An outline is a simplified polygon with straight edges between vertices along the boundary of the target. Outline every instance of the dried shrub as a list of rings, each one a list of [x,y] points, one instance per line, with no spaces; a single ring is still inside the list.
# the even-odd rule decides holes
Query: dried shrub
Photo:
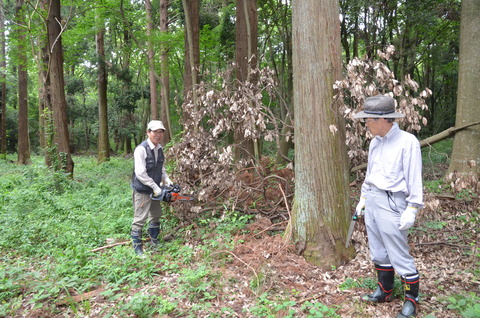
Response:
[[[346,70],[345,78],[341,81],[337,81],[333,88],[338,89],[337,98],[341,98],[345,104],[341,110],[346,120],[346,142],[348,149],[348,155],[353,167],[366,163],[368,154],[366,149],[367,141],[373,137],[369,134],[365,134],[365,129],[359,120],[354,120],[353,115],[361,110],[365,98],[381,94],[392,96],[396,101],[396,110],[406,115],[404,118],[399,120],[399,125],[405,130],[410,132],[417,133],[421,130],[421,126],[427,124],[426,118],[421,115],[421,111],[427,111],[428,109],[426,102],[427,98],[431,95],[431,91],[427,88],[417,93],[419,89],[419,84],[411,79],[410,75],[405,76],[404,80],[400,81],[396,79],[394,73],[383,62],[366,58],[361,59],[355,58],[348,63]],[[394,46],[388,46],[384,52],[378,51],[379,57],[386,62],[391,60],[395,52]]]
[[[249,76],[255,80],[239,83],[233,77],[231,68],[210,83],[203,82],[196,86],[190,97],[182,106],[183,113],[188,114],[183,120],[184,131],[180,141],[174,144],[168,151],[168,157],[174,159],[176,165],[174,179],[183,186],[185,191],[197,193],[198,201],[202,204],[209,203],[225,204],[234,198],[240,198],[251,191],[249,183],[242,179],[242,174],[236,173],[252,165],[252,160],[244,159],[235,161],[234,150],[237,145],[233,144],[231,140],[235,133],[240,133],[248,140],[260,140],[273,141],[277,136],[277,131],[271,127],[276,127],[275,118],[265,103],[275,98],[274,94],[275,84],[272,72],[268,69],[254,70]],[[254,171],[254,177],[258,179],[261,175],[256,164]],[[194,208],[197,212],[202,208],[198,206]]]

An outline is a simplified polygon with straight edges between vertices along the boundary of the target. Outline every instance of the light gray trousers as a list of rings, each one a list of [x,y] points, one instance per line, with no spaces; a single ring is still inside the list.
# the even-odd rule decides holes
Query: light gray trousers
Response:
[[[410,254],[407,239],[408,230],[403,231],[399,231],[401,213],[406,209],[407,205],[405,196],[402,192],[392,193],[372,187],[366,195],[365,220],[371,257],[372,262],[380,265],[391,264],[398,274],[402,276],[409,275],[417,273],[413,258]]]
[[[151,200],[150,195],[139,193],[133,190],[133,199],[134,215],[132,225],[132,230],[141,232],[143,227],[148,220],[152,223],[160,223],[160,219],[162,212],[160,201]]]

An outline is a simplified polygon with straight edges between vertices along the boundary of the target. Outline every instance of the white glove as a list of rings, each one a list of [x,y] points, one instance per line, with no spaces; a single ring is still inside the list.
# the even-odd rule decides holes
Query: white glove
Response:
[[[154,189],[153,196],[155,197],[159,197],[162,193],[162,189],[159,187],[156,188],[158,189]]]
[[[173,185],[173,183],[168,176],[167,176],[164,181],[164,185],[168,187],[172,187]]]
[[[360,196],[360,200],[356,207],[356,213],[359,217],[363,215],[364,215],[364,211],[366,203],[366,198],[362,196],[361,198]]]
[[[411,227],[412,227],[415,221],[416,215],[418,208],[410,206],[408,206],[402,214],[400,220],[400,225],[399,229],[402,230],[407,230]]]

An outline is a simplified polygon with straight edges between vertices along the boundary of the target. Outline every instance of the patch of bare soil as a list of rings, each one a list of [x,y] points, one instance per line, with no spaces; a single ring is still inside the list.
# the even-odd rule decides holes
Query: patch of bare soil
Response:
[[[361,302],[360,297],[372,290],[359,288],[342,290],[338,287],[349,278],[356,280],[363,277],[370,277],[376,279],[369,256],[365,226],[361,219],[354,230],[353,241],[357,254],[355,258],[331,271],[322,271],[317,267],[306,262],[303,257],[296,254],[294,247],[285,244],[281,234],[270,235],[265,230],[273,226],[267,218],[259,218],[256,222],[250,225],[248,234],[241,235],[243,243],[238,245],[234,251],[235,259],[224,270],[224,276],[234,277],[246,288],[236,291],[236,295],[242,294],[247,297],[232,297],[231,302],[238,302],[238,307],[249,306],[245,302],[246,298],[254,296],[248,284],[261,275],[261,285],[256,293],[278,294],[291,299],[298,304],[314,300],[329,306],[338,306],[341,317],[394,317],[401,308],[403,301],[400,297],[389,303],[374,305],[368,305]],[[448,302],[445,298],[450,295],[461,294],[473,291],[479,293],[480,282],[474,280],[473,271],[477,269],[479,260],[478,253],[479,230],[475,227],[478,220],[479,200],[469,201],[456,200],[448,196],[427,196],[427,207],[418,216],[416,226],[410,234],[411,250],[422,278],[421,283],[421,300],[418,317],[423,317],[431,313],[437,318],[456,317],[455,312],[447,309]]]

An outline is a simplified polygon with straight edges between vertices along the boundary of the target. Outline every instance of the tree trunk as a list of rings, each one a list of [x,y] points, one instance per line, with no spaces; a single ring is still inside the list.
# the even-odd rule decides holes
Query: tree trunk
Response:
[[[257,67],[257,45],[258,41],[257,36],[258,31],[257,20],[257,0],[237,0],[236,4],[237,8],[236,13],[236,47],[237,79],[239,83],[243,83],[247,81],[255,82],[255,79],[250,78],[249,74],[252,69]],[[236,159],[245,158],[258,160],[258,146],[257,141],[245,138],[243,130],[235,129],[234,137],[236,146],[235,151],[235,155]]]
[[[458,88],[456,118],[455,126],[461,126],[465,124],[480,121],[479,100],[480,66],[480,31],[479,27],[480,23],[480,1],[476,0],[463,0],[461,11],[460,40]],[[477,186],[478,178],[480,171],[480,125],[474,125],[458,132],[455,134],[452,152],[452,156],[449,168],[449,172],[457,172],[460,178],[464,177],[470,180],[466,187]]]
[[[5,27],[4,1],[0,0],[0,44],[1,48],[0,64],[0,68],[2,71],[0,77],[1,86],[0,91],[0,157],[4,158],[7,152],[6,123],[6,95],[7,91],[6,86],[6,72],[2,70],[5,70],[6,70],[6,48]]]
[[[167,143],[171,140],[173,136],[171,126],[169,112],[169,93],[170,89],[169,80],[168,55],[168,48],[166,44],[162,42],[161,47],[161,113],[161,119],[165,126],[166,130],[164,138],[164,142]],[[163,33],[168,33],[168,0],[160,0],[160,31]]]
[[[198,73],[200,61],[199,44],[199,0],[182,0],[182,2],[185,14],[185,50],[184,73],[184,99],[186,102],[189,98],[189,94],[192,94],[191,99],[197,109],[196,97],[193,89],[194,85],[198,84]],[[189,114],[183,113],[184,123],[188,122]]]
[[[39,35],[37,38],[39,50],[37,52],[38,78],[38,95],[39,101],[38,105],[39,119],[39,136],[40,146],[45,157],[45,164],[50,167],[52,164],[52,151],[48,148],[51,148],[53,144],[53,126],[51,101],[49,72],[50,56],[48,45],[48,40],[45,36]],[[40,5],[43,10],[47,11],[48,5],[45,1],[41,1]]]
[[[154,51],[153,47],[152,38],[153,25],[152,12],[152,6],[150,0],[145,0],[146,15],[147,23],[146,30],[147,38],[147,42],[148,52],[147,52],[149,68],[150,99],[150,120],[158,120],[159,115],[158,104],[158,99],[157,82],[155,74]]]
[[[17,47],[18,69],[18,151],[17,149],[18,157],[18,164],[31,164],[30,153],[29,131],[28,118],[28,80],[27,65],[26,32],[25,18],[23,17],[24,13],[24,0],[17,0],[15,21],[17,26],[18,45]]]
[[[55,130],[54,135],[54,143],[57,147],[58,159],[57,168],[65,171],[73,176],[74,164],[71,155],[69,141],[68,124],[67,119],[64,77],[63,68],[63,52],[61,36],[62,30],[60,11],[60,0],[46,0],[49,6],[47,24],[49,45],[50,61],[50,85],[51,99],[53,114],[53,122]]]
[[[339,111],[339,101],[334,100],[333,83],[341,78],[341,51],[338,0],[304,0],[292,2],[293,52],[295,128],[295,198],[291,222],[292,236],[298,251],[302,252],[307,261],[326,269],[340,265],[352,257],[353,250],[344,248],[350,217],[349,209],[348,162],[345,141],[345,127],[343,117]]]
[[[105,63],[105,58],[104,35],[105,30],[102,25],[96,36],[96,42],[98,61],[98,72],[97,76],[98,96],[99,126],[98,139],[98,151],[97,158],[98,162],[104,162],[110,160],[110,146],[109,141],[108,120],[107,87],[107,73]]]

